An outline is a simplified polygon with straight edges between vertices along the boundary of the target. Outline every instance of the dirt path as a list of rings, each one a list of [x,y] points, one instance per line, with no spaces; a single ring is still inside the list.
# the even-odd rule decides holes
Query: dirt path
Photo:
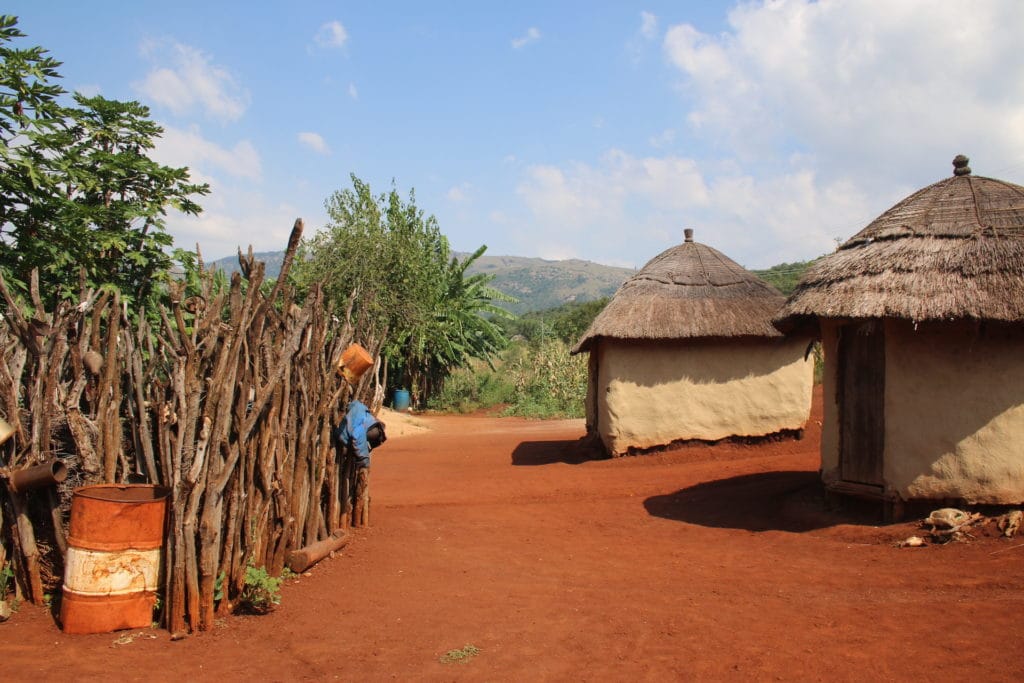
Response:
[[[588,460],[578,445],[582,421],[542,422],[490,418],[424,417],[429,430],[391,439],[374,457],[372,527],[359,532],[345,552],[285,587],[283,604],[270,616],[233,618],[212,632],[171,643],[163,630],[71,637],[60,634],[45,612],[27,606],[0,630],[0,660],[7,680],[73,679],[100,676],[129,680],[343,679],[394,680],[953,680],[1024,681],[1024,553],[1024,540],[980,539],[975,543],[916,549],[895,549],[890,541],[912,534],[912,524],[884,527],[848,523],[823,511],[817,492],[817,431],[812,424],[806,439],[757,446],[695,446],[657,455],[615,460]],[[441,663],[442,654],[470,644],[480,653],[463,663]]]

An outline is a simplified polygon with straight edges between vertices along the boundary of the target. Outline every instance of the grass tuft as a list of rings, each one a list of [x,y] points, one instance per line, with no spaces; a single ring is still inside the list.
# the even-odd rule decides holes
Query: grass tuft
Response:
[[[454,649],[449,651],[438,659],[443,664],[466,663],[480,653],[480,649],[470,644],[468,644],[460,649]]]

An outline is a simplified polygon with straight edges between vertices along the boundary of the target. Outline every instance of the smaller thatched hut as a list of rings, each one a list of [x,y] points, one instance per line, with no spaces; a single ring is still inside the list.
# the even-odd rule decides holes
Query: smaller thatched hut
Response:
[[[588,432],[598,435],[609,453],[616,455],[691,439],[716,440],[732,436],[754,437],[803,428],[810,411],[813,364],[806,356],[809,338],[785,337],[770,323],[785,299],[779,292],[713,248],[692,241],[692,230],[685,230],[685,242],[658,255],[622,285],[571,352],[589,352],[589,377],[586,404]]]
[[[908,500],[957,500],[969,503],[1024,503],[1024,291],[1024,187],[971,174],[966,157],[956,157],[954,176],[930,185],[899,202],[807,272],[776,321],[782,330],[808,330],[820,335],[825,355],[823,431],[821,449],[822,476],[828,489],[840,494],[878,497],[898,507]]]

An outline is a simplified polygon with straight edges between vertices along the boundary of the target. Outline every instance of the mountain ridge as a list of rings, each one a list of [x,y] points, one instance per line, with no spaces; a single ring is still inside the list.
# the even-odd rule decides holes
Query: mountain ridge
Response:
[[[498,303],[503,307],[515,314],[549,309],[569,302],[583,302],[611,296],[626,279],[635,273],[634,269],[600,264],[580,259],[551,260],[534,257],[483,254],[466,270],[469,275],[484,274],[493,276],[490,286],[516,299],[516,303]],[[265,262],[267,277],[277,278],[283,261],[283,251],[254,252],[255,258]],[[231,273],[239,270],[237,256],[228,256],[206,264]],[[465,260],[469,252],[453,252],[453,257]]]
[[[623,282],[637,272],[636,269],[605,265],[580,259],[550,260],[542,258],[483,254],[467,270],[468,275],[481,274],[492,275],[491,287],[517,299],[516,303],[498,303],[504,308],[515,314],[547,310],[565,304],[575,302],[581,303],[612,296]],[[766,269],[750,271],[788,296],[812,261],[784,263]],[[267,276],[276,278],[282,266],[284,251],[258,252],[253,255],[265,263]],[[237,256],[229,256],[208,263],[229,273],[239,270]],[[470,255],[466,252],[453,252],[453,256],[461,260]]]

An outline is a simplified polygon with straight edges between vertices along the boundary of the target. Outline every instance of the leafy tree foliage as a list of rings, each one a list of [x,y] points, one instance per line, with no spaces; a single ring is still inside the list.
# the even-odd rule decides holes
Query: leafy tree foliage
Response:
[[[166,250],[173,243],[164,226],[168,206],[191,215],[201,210],[191,197],[209,192],[208,186],[190,183],[188,169],[163,166],[146,156],[163,130],[149,118],[148,108],[136,102],[124,102],[75,94],[72,107],[60,103],[65,91],[57,84],[59,63],[40,47],[15,48],[12,41],[24,37],[12,16],[0,17],[0,241],[0,269],[13,286],[25,290],[32,269],[39,270],[42,293],[51,298],[73,298],[83,286],[118,289],[124,299],[145,303],[154,292],[157,281],[168,273],[172,262]]]
[[[516,319],[500,322],[509,337],[521,336],[531,343],[538,343],[547,339],[557,339],[571,347],[577,343],[594,319],[608,303],[609,297],[604,297],[592,301],[582,302],[571,302],[549,309],[527,313]]]
[[[751,271],[764,281],[780,290],[780,292],[787,296],[792,293],[802,276],[815,260],[802,262],[782,263],[763,270],[757,270]]]
[[[509,316],[491,302],[509,298],[488,286],[490,275],[466,276],[467,267],[484,252],[485,246],[463,260],[451,256],[449,245],[433,216],[427,216],[416,205],[413,191],[405,201],[394,187],[388,193],[374,195],[369,185],[352,174],[352,187],[335,192],[325,203],[330,222],[326,229],[304,242],[303,258],[298,259],[293,273],[300,286],[321,282],[330,300],[341,309],[354,292],[353,308],[346,313],[361,338],[382,340],[390,387],[408,387],[421,402],[441,385],[451,369],[465,364],[470,358],[486,358],[506,344],[501,329],[485,316]]]

